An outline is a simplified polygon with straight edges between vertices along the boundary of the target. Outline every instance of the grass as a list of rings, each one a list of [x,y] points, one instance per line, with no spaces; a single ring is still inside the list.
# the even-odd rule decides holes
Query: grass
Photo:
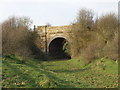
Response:
[[[2,76],[3,80],[2,81],[3,88],[117,88],[118,86],[118,63],[114,61],[106,59],[105,58],[97,60],[94,62],[88,65],[84,66],[84,64],[81,60],[81,59],[62,60],[50,61],[41,61],[34,59],[27,59],[24,61],[23,61],[18,57],[14,56],[10,56],[8,57],[3,57],[3,65],[2,70],[3,68]]]

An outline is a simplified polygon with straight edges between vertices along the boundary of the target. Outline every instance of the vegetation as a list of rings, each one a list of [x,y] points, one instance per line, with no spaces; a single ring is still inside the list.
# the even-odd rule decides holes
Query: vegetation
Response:
[[[118,62],[115,62],[111,60],[105,58],[99,59],[95,61],[90,64],[85,66],[81,59],[64,60],[56,61],[42,61],[35,59],[28,58],[24,61],[26,62],[22,62],[20,58],[12,55],[7,56],[3,57],[3,80],[2,82],[3,88],[117,88],[118,86],[118,70],[117,72],[118,66]]]
[[[30,30],[30,26],[32,23],[31,19],[27,17],[12,17],[5,21],[0,25],[2,30],[2,46],[3,56],[2,60],[3,64],[2,71],[2,82],[3,88],[117,88],[118,86],[118,20],[117,16],[113,13],[110,13],[103,16],[99,17],[95,20],[93,10],[81,9],[76,20],[73,24],[71,29],[70,38],[72,42],[69,46],[68,42],[67,42],[63,45],[63,49],[68,56],[70,55],[73,58],[70,60],[63,60],[43,61],[46,60],[46,59],[43,53],[40,48],[41,40],[38,36],[37,32]]]
[[[73,59],[75,57],[83,56],[85,62],[88,63],[90,63],[92,61],[98,59],[96,58],[101,58],[106,57],[113,60],[118,60],[118,20],[117,15],[113,14],[115,13],[110,13],[100,17],[96,19],[94,18],[94,14],[92,10],[85,9],[81,9],[79,12],[78,16],[76,20],[72,26],[71,31],[70,37],[72,41],[72,46],[71,51]]]
[[[39,58],[43,56],[43,55],[40,49],[37,44],[38,43],[41,41],[37,39],[38,37],[37,38],[37,33],[31,30],[30,27],[32,23],[32,20],[30,18],[26,17],[12,17],[2,23],[1,25],[2,27],[2,51],[3,55],[13,54],[18,56],[22,56],[20,57],[24,59],[27,57],[35,57]]]

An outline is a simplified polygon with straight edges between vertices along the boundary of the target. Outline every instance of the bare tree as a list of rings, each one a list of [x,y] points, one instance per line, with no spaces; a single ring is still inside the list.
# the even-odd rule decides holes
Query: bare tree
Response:
[[[72,33],[71,32],[70,37],[72,42],[72,46],[71,50],[72,54],[72,57],[81,56],[83,57],[85,62],[88,63],[96,59],[96,58],[100,58],[107,57],[111,59],[116,60],[118,59],[118,35],[117,37],[118,29],[118,20],[117,15],[116,15],[113,13],[109,13],[105,15],[93,20],[94,13],[90,10],[85,9],[81,9],[79,12],[76,22],[73,24],[71,29]]]
[[[100,17],[98,21],[98,31],[102,36],[102,38],[103,36],[106,41],[109,40],[113,39],[114,36],[116,31],[117,31],[118,26],[118,22],[117,15],[114,14],[114,13],[110,13],[105,15]]]
[[[81,9],[78,14],[77,21],[78,25],[79,23],[82,28],[82,30],[88,30],[89,28],[89,31],[92,27],[94,20],[93,22],[94,12],[91,10],[85,9]]]
[[[72,56],[75,57],[80,55],[83,48],[84,49],[86,47],[88,42],[91,38],[91,34],[90,33],[92,29],[94,23],[93,18],[94,14],[92,10],[82,9],[79,11],[79,13],[75,23],[73,24],[71,29],[72,33],[70,36],[70,37],[72,41],[72,46],[71,53],[72,51]]]
[[[29,29],[31,24],[31,22],[30,18],[24,17],[19,17],[21,18],[16,17],[12,17],[2,23],[2,40],[3,48],[2,46],[3,54],[11,54],[22,55],[20,56],[25,55],[23,56],[28,55],[30,54],[29,43],[30,45],[29,41],[30,43],[29,37],[30,39],[30,33]]]

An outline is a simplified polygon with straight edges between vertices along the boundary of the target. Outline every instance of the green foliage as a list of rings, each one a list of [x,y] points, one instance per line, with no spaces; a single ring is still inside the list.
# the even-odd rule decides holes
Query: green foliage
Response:
[[[21,61],[20,57],[12,55],[8,55],[8,56],[3,57],[3,65],[2,70],[3,68],[2,82],[3,88],[117,88],[118,86],[118,63],[105,58],[98,60],[95,61],[90,64],[85,66],[82,61],[82,59],[81,57],[77,59],[57,61],[42,61],[30,58],[26,58],[28,59],[24,61],[26,62],[21,62]],[[105,63],[105,68],[104,66]]]

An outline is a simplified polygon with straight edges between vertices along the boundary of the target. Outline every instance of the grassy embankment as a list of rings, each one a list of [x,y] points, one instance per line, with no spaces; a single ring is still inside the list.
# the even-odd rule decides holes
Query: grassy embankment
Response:
[[[26,59],[26,61],[21,61],[19,57],[11,56],[7,57],[3,57],[3,64],[2,68],[3,72],[2,71],[3,76],[2,77],[3,79],[2,84],[4,88],[108,88],[114,88],[118,87],[118,63],[114,61],[106,59],[100,59],[95,61],[88,65],[84,66],[84,65],[81,59],[69,60],[50,61],[41,61],[33,59]]]

